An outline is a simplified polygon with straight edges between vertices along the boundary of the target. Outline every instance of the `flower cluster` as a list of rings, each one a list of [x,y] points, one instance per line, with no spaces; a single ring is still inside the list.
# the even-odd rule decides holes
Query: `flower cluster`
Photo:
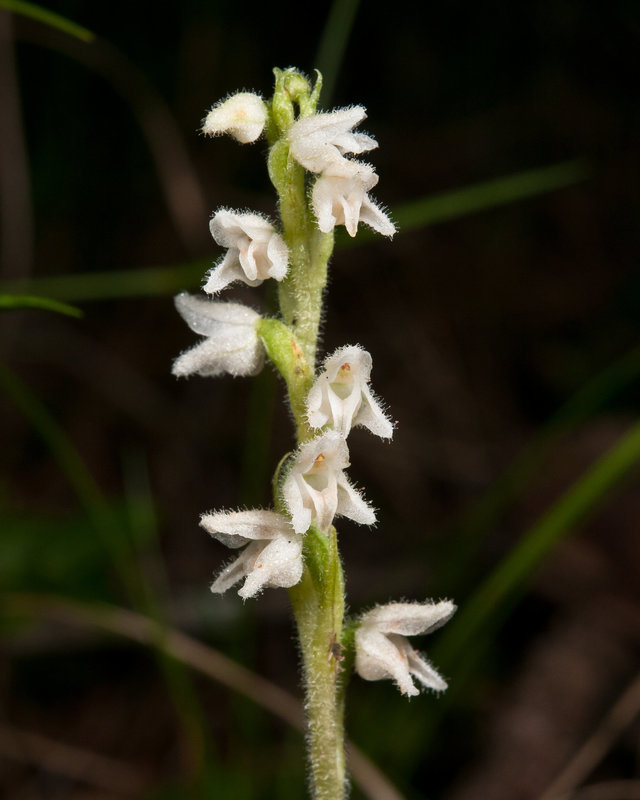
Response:
[[[363,222],[384,236],[392,236],[395,232],[395,227],[386,214],[370,198],[368,193],[379,181],[372,166],[366,163],[347,158],[345,154],[357,154],[377,148],[377,142],[366,134],[354,133],[353,129],[366,117],[365,109],[358,106],[315,115],[297,120],[290,128],[288,136],[293,157],[309,171],[318,175],[312,189],[312,203],[319,229],[323,232],[329,232],[337,225],[344,225],[352,238],[356,235],[359,222]]]
[[[370,386],[372,359],[368,352],[357,344],[338,348],[314,375],[312,363],[297,422],[306,431],[296,452],[287,459],[279,476],[274,508],[204,513],[200,525],[229,549],[241,549],[239,555],[218,574],[210,589],[219,594],[242,581],[238,594],[244,599],[255,597],[267,587],[295,587],[306,569],[305,535],[335,536],[333,521],[341,515],[366,526],[376,523],[375,512],[344,472],[350,466],[347,440],[353,427],[362,426],[386,441],[392,438],[394,426]],[[289,156],[310,174],[311,207],[319,232],[326,234],[342,223],[353,237],[361,221],[387,237],[396,232],[392,222],[367,194],[379,181],[371,165],[350,157],[377,148],[375,139],[354,130],[367,115],[362,107],[339,109],[329,113],[301,112],[298,118],[280,131]],[[172,364],[176,376],[254,375],[261,370],[267,354],[289,382],[289,378],[272,351],[264,333],[267,320],[248,306],[182,293],[176,297],[176,307],[190,328],[205,339],[182,354]],[[411,648],[404,636],[430,632],[450,618],[455,606],[448,601],[422,604],[394,603],[371,610],[360,619],[355,636],[355,670],[365,679],[393,678],[404,695],[418,694],[411,677],[439,692],[447,686],[434,669]],[[286,281],[293,263],[287,242],[287,230],[280,231],[262,215],[223,208],[214,213],[209,226],[215,242],[227,250],[206,276],[203,290],[215,296],[237,280],[254,287],[271,278],[278,282]],[[227,133],[242,143],[255,142],[265,130],[275,128],[276,99],[269,105],[255,94],[243,92],[232,96],[213,107],[204,120],[203,131],[211,135]],[[280,322],[289,351],[300,355],[293,329]]]

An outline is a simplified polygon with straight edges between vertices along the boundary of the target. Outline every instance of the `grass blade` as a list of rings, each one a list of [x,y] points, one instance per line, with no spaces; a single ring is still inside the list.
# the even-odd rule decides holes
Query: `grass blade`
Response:
[[[84,316],[84,312],[80,309],[62,302],[50,298],[30,295],[0,295],[0,309],[12,310],[27,309],[39,309],[51,311],[70,316],[80,318]]]
[[[98,628],[132,640],[144,645],[152,645],[161,635],[168,655],[243,695],[281,719],[300,732],[304,732],[305,726],[303,708],[299,701],[286,691],[251,671],[214,649],[176,629],[159,630],[157,622],[145,616],[129,610],[105,604],[87,604],[54,596],[25,593],[2,594],[2,606],[5,613],[14,616],[42,616],[75,625],[85,625]],[[368,758],[352,744],[348,743],[352,778],[369,800],[403,800],[398,791]]]
[[[640,460],[640,422],[634,426],[579,479],[528,531],[521,540],[465,603],[463,608],[442,635],[436,657],[437,663],[450,666],[458,660],[498,610],[515,597],[525,582],[557,543],[562,539],[603,500],[605,496],[619,485]]]
[[[324,106],[330,105],[338,75],[342,64],[348,41],[359,5],[359,0],[333,0],[327,21],[323,30],[313,66],[319,70],[323,77],[323,84],[321,100]]]
[[[89,30],[78,24],[71,21],[64,17],[41,6],[22,0],[0,0],[0,8],[33,19],[46,25],[57,29],[88,43],[95,39],[95,34]]]
[[[579,160],[571,160],[554,165],[525,171],[447,192],[408,203],[394,209],[392,215],[402,232],[446,221],[479,211],[503,205],[572,185],[589,177],[591,171],[585,161]]]
[[[472,186],[426,198],[399,207],[391,214],[403,232],[421,227],[440,223],[478,211],[510,203],[571,185],[589,177],[590,171],[584,161],[574,160],[551,166],[519,173]],[[16,281],[0,284],[0,289],[6,292],[33,291],[67,301],[87,301],[148,296],[165,296],[187,288],[195,288],[201,283],[203,274],[211,265],[211,259],[203,259],[172,266],[123,270],[35,279],[25,283]],[[355,240],[346,235],[337,237],[336,243],[341,246],[352,246],[369,241],[375,235],[363,229]]]
[[[0,364],[0,387],[29,421],[50,449],[52,455],[73,489],[102,541],[122,582],[130,597],[136,599],[139,595],[138,581],[132,566],[129,547],[122,535],[121,527],[111,507],[87,468],[76,448],[59,424],[40,400],[13,373],[6,365]]]

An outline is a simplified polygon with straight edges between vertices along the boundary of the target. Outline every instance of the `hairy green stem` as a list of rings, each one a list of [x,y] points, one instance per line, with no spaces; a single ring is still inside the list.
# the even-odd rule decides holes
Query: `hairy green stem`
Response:
[[[341,665],[341,651],[340,644],[344,611],[344,590],[343,575],[337,548],[337,532],[332,526],[329,537],[313,528],[304,536],[307,565],[302,581],[289,591],[299,633],[303,662],[309,749],[314,797],[318,800],[342,800],[345,794],[344,725],[342,696],[339,692]]]
[[[268,126],[270,149],[268,164],[270,178],[278,194],[283,235],[289,250],[288,276],[280,283],[278,292],[281,320],[262,319],[257,329],[269,357],[286,381],[290,406],[295,423],[297,444],[301,444],[316,436],[307,421],[306,400],[315,376],[315,364],[328,262],[333,250],[334,234],[320,232],[308,200],[305,169],[291,155],[288,132],[297,117],[303,117],[315,112],[321,83],[319,74],[313,90],[305,77],[291,70],[275,70],[276,84]],[[312,527],[304,535],[304,572],[301,581],[289,591],[298,630],[303,665],[312,789],[314,800],[342,800],[345,796],[344,713],[344,688],[341,638],[344,614],[344,582],[337,544],[337,533],[333,525],[327,534]],[[277,509],[283,507],[279,489],[281,471],[286,470],[286,457],[279,465],[274,478],[274,502]]]

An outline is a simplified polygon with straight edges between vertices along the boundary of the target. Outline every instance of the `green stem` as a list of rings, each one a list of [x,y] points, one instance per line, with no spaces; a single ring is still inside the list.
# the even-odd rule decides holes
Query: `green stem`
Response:
[[[289,275],[279,284],[279,299],[281,314],[287,325],[291,327],[310,366],[314,369],[322,306],[322,296],[327,278],[327,264],[333,250],[334,232],[325,234],[319,231],[307,202],[305,183],[305,171],[291,156],[288,141],[284,135],[272,146],[269,157],[269,171],[271,179],[279,195],[280,211],[284,237],[289,249]]]
[[[312,528],[304,535],[307,564],[302,581],[289,591],[298,629],[303,660],[304,678],[309,735],[309,754],[311,765],[313,791],[315,800],[342,800],[345,796],[344,715],[343,699],[339,691],[341,667],[339,643],[341,639],[344,610],[344,594],[343,575],[338,553],[336,529],[331,527],[328,540],[326,535]]]
[[[283,235],[289,249],[289,270],[278,291],[281,320],[262,319],[257,329],[269,357],[286,381],[290,405],[296,426],[298,446],[316,435],[307,422],[306,400],[315,376],[315,363],[328,261],[333,251],[334,233],[324,234],[318,228],[308,200],[305,169],[292,158],[287,132],[295,120],[295,102],[300,117],[314,113],[321,85],[320,75],[313,90],[304,76],[291,70],[275,70],[276,88],[272,101],[267,135],[271,146],[268,161],[269,175],[278,195]],[[341,643],[344,612],[344,583],[334,527],[326,534],[312,527],[304,535],[304,572],[301,581],[289,591],[298,630],[303,665],[313,797],[317,800],[343,800],[345,795],[344,714],[344,687]],[[279,484],[282,461],[274,479],[274,502],[277,509],[281,508]]]

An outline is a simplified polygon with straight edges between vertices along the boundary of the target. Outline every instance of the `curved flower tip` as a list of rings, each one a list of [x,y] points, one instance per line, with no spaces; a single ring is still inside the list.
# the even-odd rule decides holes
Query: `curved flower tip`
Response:
[[[332,170],[333,174],[352,175],[364,168],[370,170],[368,166],[344,157],[345,153],[357,154],[377,148],[377,141],[366,134],[353,132],[353,128],[366,118],[366,111],[362,106],[351,107],[330,112],[316,114],[297,120],[289,130],[288,135],[292,156],[309,171],[319,173]]]
[[[264,510],[251,510],[236,512],[220,512],[202,515],[200,524],[214,537],[230,548],[246,547],[234,561],[222,570],[210,588],[213,593],[222,593],[241,580],[245,581],[237,593],[244,599],[254,597],[265,588],[280,587],[288,588],[298,583],[303,572],[302,537],[294,531],[286,518],[274,511]]]
[[[262,134],[266,121],[268,113],[267,107],[261,97],[253,93],[244,92],[235,94],[213,106],[205,118],[202,125],[202,131],[206,134],[214,136],[227,133],[241,143],[249,143],[257,140]]]
[[[217,302],[182,292],[175,299],[176,308],[192,330],[206,338],[199,344],[181,354],[173,363],[172,373],[178,377],[196,374],[203,376],[216,376],[226,373],[236,376],[256,375],[262,368],[264,361],[264,348],[258,337],[256,327],[261,317],[257,312],[241,304]]]
[[[429,662],[412,648],[405,636],[430,633],[445,624],[457,608],[450,600],[434,603],[393,603],[375,608],[362,616],[360,625],[355,634],[355,645],[356,649],[355,668],[359,675],[367,680],[393,679],[403,695],[416,696],[419,692],[411,677],[416,678],[422,685],[435,691],[444,691],[448,685]]]
[[[353,426],[361,425],[382,438],[391,439],[393,434],[393,425],[382,409],[381,405],[369,387],[372,360],[370,354],[360,346],[345,346],[337,350],[325,360],[324,369],[312,386],[307,399],[307,409],[309,424],[316,429],[328,424],[346,438]]]
[[[313,523],[319,530],[327,532],[335,516],[345,516],[361,524],[370,525],[375,524],[375,512],[349,482],[344,472],[349,465],[347,444],[337,431],[329,431],[301,446],[283,485],[283,496],[294,530],[298,533],[305,533]]]
[[[208,279],[203,290],[210,294],[214,294],[238,279],[251,286],[258,286],[264,279],[273,278],[280,282],[286,275],[288,268],[288,249],[284,241],[268,220],[256,214],[235,212],[227,209],[220,209],[210,221],[210,230],[215,242],[228,249],[224,257],[208,274]]]

